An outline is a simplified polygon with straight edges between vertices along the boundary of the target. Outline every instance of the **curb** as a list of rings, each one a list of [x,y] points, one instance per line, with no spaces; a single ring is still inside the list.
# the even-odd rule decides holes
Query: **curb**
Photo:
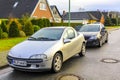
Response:
[[[5,65],[0,67],[0,70],[8,67],[10,65],[7,64]]]

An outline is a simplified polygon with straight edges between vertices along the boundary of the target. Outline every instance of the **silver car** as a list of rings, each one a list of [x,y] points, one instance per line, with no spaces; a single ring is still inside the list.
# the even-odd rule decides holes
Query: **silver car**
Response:
[[[61,70],[62,64],[65,61],[76,54],[78,54],[78,52],[80,56],[84,56],[85,54],[85,49],[86,51],[85,44],[85,40],[83,34],[79,34],[71,27],[50,27],[46,28],[43,28],[41,29],[30,37],[25,41],[13,47],[10,51],[7,57],[9,65],[15,69],[15,70],[28,71],[35,71],[52,70],[54,72],[59,72]]]

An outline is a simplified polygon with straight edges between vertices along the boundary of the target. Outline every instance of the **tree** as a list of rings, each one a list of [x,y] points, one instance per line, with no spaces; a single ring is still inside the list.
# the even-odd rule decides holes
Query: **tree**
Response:
[[[2,28],[0,26],[0,40],[2,37]]]
[[[118,23],[116,18],[112,18],[111,20],[113,25],[117,25],[117,23]]]
[[[5,21],[2,21],[1,26],[3,32],[7,32],[8,33]]]
[[[105,25],[107,26],[111,26],[112,24],[111,18],[107,17],[105,21]]]
[[[28,22],[24,23],[23,30],[27,36],[32,35],[34,33],[34,29],[32,24],[31,21],[26,21]]]
[[[19,37],[20,36],[18,27],[15,21],[14,21],[10,24],[9,31],[9,37]]]

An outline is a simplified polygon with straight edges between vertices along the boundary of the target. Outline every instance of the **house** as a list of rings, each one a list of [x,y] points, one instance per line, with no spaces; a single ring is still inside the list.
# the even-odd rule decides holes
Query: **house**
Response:
[[[55,5],[51,5],[50,7],[51,9],[51,13],[52,11],[53,17],[55,22],[60,23],[62,20],[61,13],[60,15],[59,11]]]
[[[50,20],[52,22],[54,21],[53,16],[52,14],[47,0],[0,0],[0,17],[1,19],[16,18],[20,18],[24,15],[29,14],[31,18],[46,18]]]
[[[71,23],[80,23],[84,24],[96,22],[97,20],[94,16],[87,12],[71,12],[70,15],[71,18],[70,19]],[[67,12],[66,14],[64,10],[62,17],[63,17],[63,21],[67,23],[69,19],[69,13]]]
[[[83,12],[70,12],[71,20],[71,22],[76,23],[83,23],[84,24],[89,23],[100,22],[104,24],[106,17],[107,19],[108,13],[108,12],[92,11],[85,11]],[[68,22],[68,19],[69,15],[67,11],[67,13],[63,12],[63,20],[64,22]]]
[[[109,17],[112,18],[120,18],[120,13],[116,11],[110,11],[109,13]]]
[[[96,18],[97,18],[97,22],[100,22],[104,24],[105,20],[105,17],[101,11],[86,11],[92,15]]]

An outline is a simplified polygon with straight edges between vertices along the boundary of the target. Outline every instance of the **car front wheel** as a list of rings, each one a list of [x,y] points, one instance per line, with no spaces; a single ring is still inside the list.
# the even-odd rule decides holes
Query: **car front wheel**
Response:
[[[62,59],[62,55],[60,53],[56,53],[53,59],[52,66],[52,72],[56,72],[55,73],[60,71],[61,69],[63,60]]]
[[[79,54],[80,57],[85,56],[86,49],[86,45],[87,44],[83,43],[81,48],[81,52]]]

